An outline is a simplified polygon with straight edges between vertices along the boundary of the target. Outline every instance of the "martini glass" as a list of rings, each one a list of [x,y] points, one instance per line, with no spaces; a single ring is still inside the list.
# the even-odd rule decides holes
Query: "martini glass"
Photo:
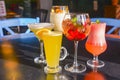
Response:
[[[41,47],[40,52],[41,53],[40,56],[34,58],[34,62],[39,64],[40,63],[47,63],[45,61],[43,49],[43,42],[42,37],[37,34],[40,30],[44,31],[45,32],[49,30],[52,30],[54,26],[52,23],[35,23],[31,24],[28,24],[29,29],[31,30],[38,39],[40,43],[40,49]]]
[[[77,54],[78,42],[85,39],[88,35],[90,30],[90,23],[91,23],[90,21],[89,14],[87,13],[75,14],[77,13],[69,13],[65,15],[62,23],[63,31],[64,34],[69,40],[74,41],[74,50],[75,48],[74,57],[74,62],[72,63],[68,63],[70,64],[65,65],[65,70],[66,70],[73,73],[81,73],[85,71],[86,70],[86,66],[82,64],[78,63],[77,58]]]

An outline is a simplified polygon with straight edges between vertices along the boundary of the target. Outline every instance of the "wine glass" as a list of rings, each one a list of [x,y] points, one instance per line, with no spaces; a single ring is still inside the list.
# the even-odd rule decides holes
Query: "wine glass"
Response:
[[[95,22],[97,23],[92,23],[91,26],[91,30],[86,42],[85,46],[87,50],[88,51],[93,55],[93,59],[92,60],[88,60],[87,63],[88,66],[93,67],[98,67],[99,68],[104,66],[105,65],[103,61],[99,60],[98,61],[98,56],[104,52],[106,50],[107,46],[105,38],[105,33],[106,23],[105,23]]]
[[[90,20],[89,15],[88,13],[83,13],[79,14],[75,13],[69,13],[65,15],[62,23],[63,31],[64,34],[69,40],[74,41],[74,46],[75,50],[74,55],[74,62],[72,63],[68,63],[70,64],[65,65],[65,70],[66,70],[73,73],[80,73],[85,71],[86,70],[86,66],[77,62],[77,54],[78,42],[86,38],[89,33],[90,29],[90,22],[91,24]]]
[[[33,32],[38,39],[40,43],[40,49],[41,47],[40,52],[41,53],[39,57],[34,58],[34,62],[37,63],[47,63],[45,61],[43,49],[43,42],[42,37],[37,34],[40,30],[43,30],[45,32],[49,30],[52,30],[54,26],[54,24],[50,23],[35,23],[31,24],[28,24],[29,29]]]

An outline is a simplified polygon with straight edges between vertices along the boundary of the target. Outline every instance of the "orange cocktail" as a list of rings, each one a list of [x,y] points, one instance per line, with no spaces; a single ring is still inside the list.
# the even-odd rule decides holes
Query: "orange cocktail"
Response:
[[[98,55],[102,54],[105,50],[106,50],[107,46],[105,38],[105,33],[106,23],[92,23],[91,26],[91,30],[85,45],[87,50],[88,51],[94,56],[93,60],[90,60],[86,63],[90,66],[93,67],[97,66],[95,67],[103,67],[104,65],[104,63],[102,61],[98,60]]]

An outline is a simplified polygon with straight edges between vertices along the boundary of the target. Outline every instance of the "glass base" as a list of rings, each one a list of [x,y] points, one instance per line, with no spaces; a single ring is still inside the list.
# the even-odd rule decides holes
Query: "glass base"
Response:
[[[44,68],[44,72],[47,73],[57,73],[62,71],[62,67],[60,66],[56,67],[52,67],[52,68],[47,66]]]
[[[78,64],[78,66],[77,67],[70,63],[70,64],[65,65],[65,67],[64,67],[66,71],[68,71],[72,73],[81,73],[85,71],[86,71],[86,66],[82,64]]]
[[[46,63],[46,62],[43,58],[39,57],[35,57],[37,58],[34,58],[34,62],[38,64],[42,63]]]
[[[105,64],[103,61],[99,60],[98,61],[98,62],[93,61],[95,60],[88,60],[87,63],[87,65],[93,68],[94,67],[100,68],[104,66]]]

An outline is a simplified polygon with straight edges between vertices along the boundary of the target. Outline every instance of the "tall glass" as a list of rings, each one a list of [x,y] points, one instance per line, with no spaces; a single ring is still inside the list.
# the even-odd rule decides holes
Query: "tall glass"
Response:
[[[85,71],[86,70],[86,66],[77,62],[77,54],[78,42],[84,39],[88,36],[90,29],[90,23],[91,23],[90,21],[89,14],[85,13],[78,14],[74,13],[69,14],[69,13],[65,15],[64,18],[63,23],[62,21],[63,32],[64,34],[69,40],[74,41],[74,46],[75,50],[74,55],[74,62],[72,63],[70,63],[65,66],[65,70],[69,71],[73,73],[80,73]]]
[[[65,14],[68,13],[69,13],[68,6],[52,6],[50,14],[50,22],[54,24],[55,24],[54,30],[58,31],[62,31],[62,22]]]
[[[60,67],[59,64],[60,55],[62,40],[62,32],[54,31],[50,31],[52,32],[43,33],[43,39],[45,51],[46,61],[47,65],[44,69],[45,72],[48,73],[56,73],[61,71],[62,69],[61,65]],[[64,54],[64,56],[68,55],[66,54],[68,53]]]
[[[52,6],[50,13],[50,22],[54,24],[55,25],[54,30],[57,31],[63,31],[62,26],[62,22],[66,13],[70,13],[69,12],[68,6],[64,6],[60,5],[62,6],[58,5],[60,6],[57,5],[56,6]],[[62,45],[63,50],[65,48],[67,52],[67,49],[63,46]],[[61,59],[60,58],[60,60],[61,60]]]
[[[106,50],[107,46],[105,38],[105,33],[106,23],[92,23],[91,25],[91,29],[90,33],[88,37],[85,45],[87,50],[93,55],[93,59],[92,60],[88,60],[87,63],[88,66],[93,67],[99,67],[99,68],[104,66],[104,62],[100,60],[98,60],[98,56],[104,52]]]
[[[54,25],[52,23],[33,23],[33,24],[28,24],[29,29],[32,31],[38,39],[40,41],[40,47],[41,49],[40,49],[41,51],[40,52],[41,53],[39,57],[37,57],[34,60],[35,63],[45,63],[44,52],[43,52],[43,40],[42,40],[42,36],[40,36],[41,34],[39,32],[42,30],[43,30],[44,32],[46,32],[53,29],[54,28]],[[38,33],[39,33],[39,34]]]

